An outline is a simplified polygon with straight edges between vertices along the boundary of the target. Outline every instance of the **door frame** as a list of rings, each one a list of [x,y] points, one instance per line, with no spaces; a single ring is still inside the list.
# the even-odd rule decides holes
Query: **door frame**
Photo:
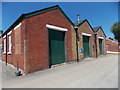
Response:
[[[91,55],[91,51],[90,44],[90,39],[92,35],[87,33],[82,33],[82,42],[83,44],[84,43],[83,38],[83,36],[85,36],[89,37],[89,55]],[[82,44],[83,48],[84,50],[84,45]],[[84,51],[83,54],[83,56],[85,59],[84,55]]]
[[[102,54],[101,54],[100,50],[100,40],[99,42],[99,51],[100,55],[102,55],[104,55],[104,45],[103,47],[104,43],[103,45],[104,39],[104,38],[99,38],[98,36],[99,41],[100,39],[102,40]]]
[[[68,57],[67,52],[67,33],[68,29],[66,28],[59,27],[54,25],[46,24],[47,35],[48,45],[48,65],[50,69],[52,65],[50,65],[49,54],[49,34],[48,30],[51,29],[59,31],[65,32],[65,37],[64,42],[65,46],[64,44],[65,51],[64,49],[65,53],[65,62],[67,62],[67,55]]]
[[[104,55],[104,37],[98,36],[99,41],[101,38],[102,40],[102,54],[99,55]],[[99,54],[100,52],[100,45],[99,47]]]

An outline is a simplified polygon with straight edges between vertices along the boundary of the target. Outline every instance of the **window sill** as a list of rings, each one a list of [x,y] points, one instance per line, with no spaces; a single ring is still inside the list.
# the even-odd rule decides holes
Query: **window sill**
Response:
[[[6,54],[6,52],[3,52],[3,54]]]
[[[11,52],[7,52],[7,54],[11,54]]]

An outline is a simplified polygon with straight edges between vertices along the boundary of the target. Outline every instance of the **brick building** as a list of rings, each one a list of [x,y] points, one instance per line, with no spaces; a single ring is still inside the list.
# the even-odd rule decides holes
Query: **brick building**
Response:
[[[3,50],[2,59],[7,63],[11,64],[16,67],[18,61],[19,68],[26,74],[39,70],[51,67],[53,65],[76,60],[76,56],[72,53],[77,52],[75,51],[76,46],[74,46],[75,41],[74,40],[75,34],[74,25],[71,21],[59,6],[54,6],[52,7],[46,8],[44,9],[29,13],[25,14],[22,14],[3,34]]]
[[[119,49],[120,51],[120,48],[117,41],[111,38],[110,38],[106,40],[107,53],[108,54],[116,54],[120,53]]]
[[[100,55],[100,51],[102,48],[103,53],[101,54],[106,54],[105,43],[106,37],[101,27],[97,29],[95,28],[93,29],[87,19],[81,21],[77,21],[77,22],[73,24],[72,22],[58,5],[55,6],[36,11],[29,13],[23,14],[5,31],[2,35],[2,47],[3,45],[2,54],[2,60],[8,64],[8,63],[16,67],[18,62],[19,69],[20,68],[21,69],[23,73],[27,74],[35,71],[44,69],[49,68],[53,65],[60,64],[66,62],[74,61],[89,57],[95,57],[99,55]],[[99,42],[101,42],[100,44],[101,46],[99,50],[99,46]]]
[[[95,40],[96,38],[95,43],[97,48],[96,49],[96,56],[105,55],[106,55],[107,51],[106,53],[106,36],[101,26],[97,26],[99,27],[95,27],[93,28],[95,35]]]
[[[87,19],[81,21],[80,20],[74,23],[76,27],[78,27],[77,31],[78,37],[78,55],[79,59],[82,59],[88,57],[95,57],[96,56],[96,52],[95,41],[94,33],[93,29]]]

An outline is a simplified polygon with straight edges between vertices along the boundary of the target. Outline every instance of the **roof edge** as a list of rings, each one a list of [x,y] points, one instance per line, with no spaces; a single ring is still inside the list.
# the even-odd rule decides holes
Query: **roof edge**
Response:
[[[94,34],[94,31],[91,25],[87,19],[86,18],[83,22],[76,26],[80,27],[78,26],[80,26],[85,22],[87,22],[91,29],[92,29],[92,30]]]
[[[28,18],[32,16],[34,16],[42,13],[56,9],[59,9],[60,11],[73,26],[75,25],[73,23],[65,13],[59,6],[60,5],[56,5],[54,6],[53,6],[46,8],[38,10],[28,13],[22,14],[10,27],[1,35],[3,36],[7,33],[12,29],[23,20],[23,19]]]
[[[102,28],[102,26],[97,26],[98,28],[96,32],[97,32],[101,29],[103,33],[105,36],[106,37],[107,37],[105,33]]]
[[[10,26],[2,35],[2,37],[12,29],[22,21],[25,17],[24,18],[25,14],[23,14]]]
[[[101,26],[100,27],[105,36],[106,37],[107,37]]]

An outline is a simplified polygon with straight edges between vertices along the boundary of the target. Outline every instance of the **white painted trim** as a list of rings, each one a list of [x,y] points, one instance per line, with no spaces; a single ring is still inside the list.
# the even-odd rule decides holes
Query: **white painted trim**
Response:
[[[16,29],[20,27],[21,25],[21,23],[20,23],[13,29]]]
[[[7,52],[7,54],[13,54],[11,52]]]
[[[104,39],[104,37],[102,37],[98,36],[99,39]]]
[[[54,30],[63,31],[68,31],[68,29],[59,27],[57,26],[50,25],[46,24],[46,27]]]
[[[6,35],[2,37],[5,39],[6,37]]]
[[[12,44],[11,39],[12,41],[11,36],[12,35],[8,36],[8,42],[9,40],[8,45],[9,45],[7,54],[11,54],[12,52],[11,53],[12,49]]]
[[[119,52],[107,51],[107,53],[120,53],[120,52]]]
[[[6,54],[6,52],[3,52],[3,54]]]
[[[13,32],[11,30],[7,35],[9,35]]]
[[[83,33],[82,34],[82,35],[87,36],[91,36],[91,34]]]
[[[6,39],[4,37],[4,49],[3,54],[7,53],[6,52]]]

